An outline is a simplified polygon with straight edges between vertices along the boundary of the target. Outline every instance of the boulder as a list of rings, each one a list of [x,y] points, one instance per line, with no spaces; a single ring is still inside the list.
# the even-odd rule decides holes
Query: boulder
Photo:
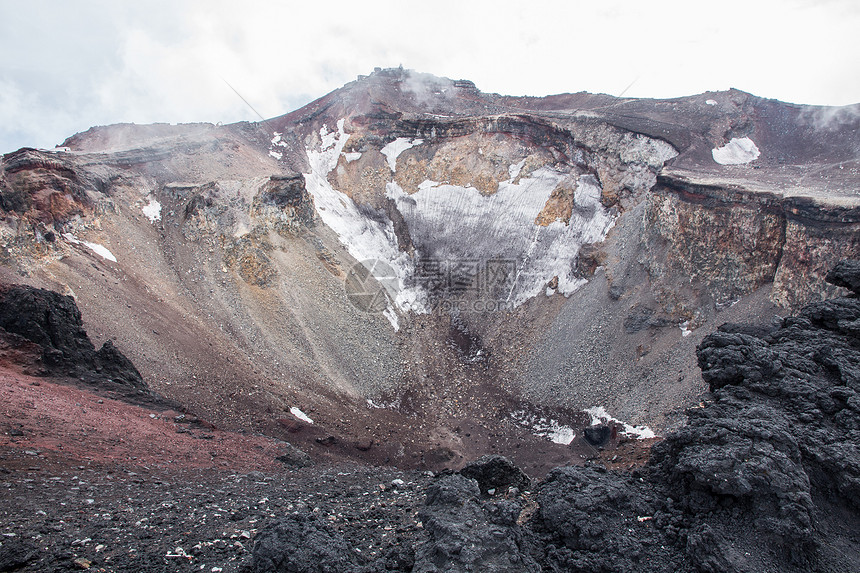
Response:
[[[462,476],[476,480],[482,494],[487,494],[489,490],[494,489],[499,492],[504,492],[511,487],[515,487],[521,490],[527,490],[530,485],[530,479],[523,471],[507,458],[499,455],[485,455],[477,460],[469,463],[459,472]]]
[[[147,386],[140,374],[131,362],[108,340],[97,352],[84,329],[81,314],[73,298],[51,291],[23,285],[2,285],[0,289],[0,328],[23,337],[41,346],[43,364],[57,373],[76,375],[86,373],[88,377],[118,383],[139,391],[147,391]]]
[[[248,569],[251,573],[347,573],[355,570],[357,566],[353,551],[342,536],[309,512],[305,512],[284,517],[267,526],[256,535],[252,552],[251,563]]]

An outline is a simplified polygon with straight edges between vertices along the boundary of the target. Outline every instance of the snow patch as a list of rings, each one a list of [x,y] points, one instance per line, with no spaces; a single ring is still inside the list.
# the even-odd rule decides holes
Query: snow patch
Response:
[[[398,138],[382,148],[381,153],[386,156],[389,165],[392,172],[396,172],[396,163],[397,159],[402,152],[423,143],[423,139]]]
[[[655,438],[656,434],[647,426],[634,426],[630,425],[610,416],[602,406],[594,406],[583,411],[591,417],[591,426],[600,424],[613,422],[619,424],[623,427],[622,433],[634,436],[638,439],[644,439]]]
[[[588,281],[575,275],[575,262],[582,244],[602,242],[616,220],[600,203],[601,189],[595,176],[571,174],[547,167],[541,168],[514,183],[526,161],[521,161],[509,167],[510,180],[499,182],[498,192],[484,196],[477,189],[427,180],[419,184],[417,193],[407,194],[394,180],[386,184],[386,195],[396,203],[423,258],[444,261],[509,261],[511,265],[510,279],[501,294],[504,304],[515,307],[546,291],[546,284],[558,276],[557,292],[568,296]],[[333,132],[324,125],[320,131],[320,149],[306,149],[310,171],[306,176],[306,184],[322,221],[335,232],[350,254],[358,261],[383,261],[394,270],[398,282],[385,315],[395,329],[399,328],[395,308],[402,312],[429,313],[428,293],[415,277],[415,259],[400,249],[393,224],[386,216],[370,217],[347,195],[333,188],[326,176],[336,167],[348,139],[342,118]],[[562,183],[574,190],[575,208],[569,222],[556,221],[546,226],[537,225],[535,221],[555,189]],[[419,139],[400,138],[382,148],[393,170],[400,152],[421,143]]]
[[[619,155],[623,162],[628,163],[637,163],[647,165],[653,169],[660,169],[668,160],[677,156],[678,152],[673,146],[666,142],[661,140],[651,138],[641,134],[632,134],[628,133],[623,136],[620,144]]]
[[[553,419],[549,419],[530,414],[523,410],[518,410],[511,413],[511,417],[519,424],[523,426],[531,429],[533,434],[541,437],[545,437],[554,443],[562,445],[568,445],[572,442],[576,435],[574,431],[571,427],[564,425]]]
[[[681,331],[682,337],[686,337],[692,334],[692,330],[689,329],[690,321],[685,321],[681,323],[680,323],[679,327]]]
[[[271,140],[270,151],[269,149],[268,155],[278,160],[282,159],[283,153],[276,150],[275,147],[287,147],[287,143],[282,139],[282,133],[277,132],[273,132],[273,137]]]
[[[69,233],[64,233],[63,236],[66,240],[73,244],[84,245],[98,255],[105,259],[113,262],[117,262],[116,258],[107,248],[100,244],[86,241],[81,241]]]
[[[142,212],[153,224],[161,220],[161,204],[154,198],[150,198],[149,202],[146,206],[142,207]]]
[[[290,412],[293,416],[307,423],[312,424],[315,422],[297,407],[291,407]]]
[[[362,154],[363,153],[357,152],[352,152],[348,153],[343,153],[344,156],[348,164],[349,163],[355,161],[361,158]]]
[[[284,147],[288,146],[287,142],[282,139],[282,134],[277,132],[273,132],[274,136],[271,141],[272,147],[277,146]]]
[[[385,317],[391,324],[395,331],[399,331],[400,327],[399,324],[399,320],[397,315],[393,308],[389,306],[382,313]]]
[[[708,99],[705,103],[708,105],[712,106],[716,106],[718,103],[717,101],[712,99]]]
[[[82,244],[103,258],[109,260],[113,262],[117,262],[116,257],[104,246],[100,244],[84,241],[83,240]]]
[[[722,165],[737,165],[750,163],[760,156],[760,151],[752,140],[747,137],[742,138],[732,138],[730,142],[724,146],[712,149],[712,154],[714,161]]]
[[[511,164],[508,169],[509,176],[511,182],[518,176],[525,164],[527,158],[523,158],[521,161],[515,164]]]
[[[398,409],[400,406],[400,400],[398,399],[392,401],[387,403],[384,402],[378,403],[371,399],[366,399],[367,407],[374,409]]]
[[[565,426],[556,426],[550,428],[549,433],[547,437],[554,443],[562,445],[568,445],[572,442],[576,435],[572,428]]]
[[[574,202],[576,206],[569,222],[557,221],[545,227],[534,223],[554,190],[564,181],[570,182],[571,175],[544,167],[515,183],[511,180],[501,182],[497,192],[486,197],[475,188],[444,184],[428,180],[420,184],[416,193],[406,194],[395,181],[387,184],[387,196],[395,201],[398,209],[407,223],[414,244],[418,245],[426,258],[443,261],[473,261],[507,260],[516,262],[515,274],[506,301],[516,307],[545,291],[545,285],[557,275],[559,279],[557,292],[569,296],[587,281],[574,275],[574,263],[582,245],[602,241],[614,223],[614,218],[600,203],[601,190],[596,179],[590,175],[579,176],[575,181]]]
[[[399,285],[397,292],[391,293],[393,305],[404,311],[426,312],[423,293],[419,287],[405,287],[406,283],[413,273],[414,264],[410,256],[399,248],[392,221],[386,219],[377,221],[369,218],[363,213],[349,196],[333,188],[326,177],[335,167],[349,136],[344,131],[344,118],[337,122],[337,130],[330,133],[325,125],[320,129],[321,142],[320,150],[306,149],[311,172],[305,175],[307,191],[313,196],[320,219],[336,233],[352,257],[359,261],[383,261],[395,271]],[[394,309],[388,308],[390,315],[385,317],[390,320]]]

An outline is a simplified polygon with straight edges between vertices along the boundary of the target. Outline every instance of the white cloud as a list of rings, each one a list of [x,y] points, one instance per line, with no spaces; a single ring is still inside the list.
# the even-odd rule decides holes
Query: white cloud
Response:
[[[860,43],[855,32],[860,28],[860,10],[851,1],[794,2],[725,0],[708,4],[667,0],[652,2],[575,2],[563,0],[530,3],[445,0],[433,3],[348,2],[298,3],[202,1],[117,3],[93,0],[73,3],[0,4],[0,48],[6,56],[0,77],[0,152],[26,144],[47,146],[91,125],[119,122],[257,120],[255,114],[223,83],[225,78],[266,118],[285,113],[377,67],[398,65],[437,75],[474,80],[481,90],[518,95],[542,95],[583,90],[617,94],[634,81],[625,95],[637,97],[669,97],[735,87],[764,96],[802,103],[845,104],[860,101]]]

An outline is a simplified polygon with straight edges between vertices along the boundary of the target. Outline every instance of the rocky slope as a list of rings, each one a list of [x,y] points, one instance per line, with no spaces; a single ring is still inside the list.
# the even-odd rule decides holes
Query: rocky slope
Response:
[[[724,324],[700,344],[696,356],[710,391],[701,404],[686,411],[687,423],[653,447],[647,465],[631,472],[608,468],[621,450],[609,447],[597,463],[557,468],[536,482],[502,456],[486,456],[466,465],[460,472],[418,473],[335,464],[283,471],[249,455],[268,446],[258,437],[244,436],[245,450],[208,469],[179,454],[155,456],[140,445],[129,450],[142,459],[76,458],[70,441],[68,451],[20,451],[11,443],[1,451],[0,571],[116,570],[121,571],[369,572],[504,571],[854,571],[860,559],[858,488],[860,481],[860,410],[858,406],[860,350],[860,261],[843,261],[827,275],[831,285],[848,289],[851,295],[813,303],[775,325]],[[49,339],[27,347],[23,336],[5,333],[3,340],[19,349],[19,363],[29,351],[53,348]],[[214,453],[228,453],[237,436],[206,428]],[[85,407],[100,408],[105,421],[135,414],[100,400]],[[152,415],[148,441],[157,447],[159,416]],[[20,289],[69,309],[68,299]],[[30,444],[36,432],[31,427],[10,440]],[[48,414],[51,406],[43,400],[37,408]],[[98,389],[105,379],[87,382]],[[264,471],[248,471],[256,462]]]
[[[837,259],[858,256],[858,109],[793,106],[732,91],[668,100],[638,100],[579,94],[524,99],[481,93],[471,84],[398,69],[376,71],[290,114],[255,124],[97,127],[68,139],[69,152],[23,150],[3,156],[0,172],[1,279],[46,287],[74,296],[88,331],[99,344],[110,340],[132,360],[151,388],[229,429],[250,429],[295,442],[315,456],[339,455],[405,467],[452,468],[484,453],[504,451],[534,474],[590,454],[582,436],[592,422],[617,418],[621,436],[650,436],[672,426],[703,390],[692,350],[717,324],[753,316],[766,323],[803,304],[838,292],[820,280]]]
[[[424,507],[419,513],[426,535],[414,548],[414,564],[396,565],[382,560],[363,566],[354,558],[346,536],[299,512],[268,525],[256,538],[250,571],[533,571],[853,571],[860,562],[858,486],[860,482],[860,409],[858,405],[860,350],[857,325],[860,318],[860,260],[841,263],[829,277],[831,283],[852,288],[853,296],[814,303],[775,326],[725,325],[704,339],[696,354],[712,395],[699,407],[688,410],[687,424],[654,447],[647,467],[628,474],[593,465],[556,468],[538,485],[534,499],[522,493],[530,481],[500,456],[482,458],[456,474],[441,475],[428,488]]]

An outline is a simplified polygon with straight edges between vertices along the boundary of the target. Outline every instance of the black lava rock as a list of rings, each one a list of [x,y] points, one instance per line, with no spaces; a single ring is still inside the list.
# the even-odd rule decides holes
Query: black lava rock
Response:
[[[596,447],[605,445],[609,441],[611,434],[611,429],[609,425],[605,424],[597,424],[585,428],[583,432],[583,437],[588,444]]]
[[[252,573],[349,573],[357,568],[353,550],[341,536],[311,513],[306,512],[281,518],[263,529],[255,538],[250,566],[248,570]]]
[[[657,501],[658,496],[651,484],[639,481],[628,475],[610,472],[601,467],[586,466],[557,468],[549,473],[540,487],[538,501],[540,508],[536,526],[543,534],[546,549],[547,571],[673,571],[684,570],[684,556],[679,552],[654,550],[660,547],[673,547],[675,540],[665,528],[679,512],[671,513]],[[662,513],[663,517],[658,527],[653,520]]]
[[[452,474],[442,477],[428,489],[426,505],[418,514],[430,539],[417,547],[413,573],[433,573],[478,571],[492,573],[540,573],[541,567],[532,556],[532,546],[528,532],[515,523],[523,507],[515,500],[506,500],[481,502],[478,482],[462,475]]]
[[[826,275],[825,280],[832,284],[849,289],[856,296],[860,296],[860,260],[842,260]]]
[[[648,466],[637,476],[593,467],[553,469],[539,489],[539,512],[531,527],[538,536],[543,570],[568,571],[826,571],[855,570],[860,557],[856,534],[860,526],[860,298],[844,297],[811,304],[798,314],[767,327],[724,326],[704,339],[697,350],[699,365],[713,395],[702,406],[687,410],[688,423],[653,446]],[[841,263],[828,278],[832,283],[855,289],[857,264]]]
[[[524,472],[507,458],[499,455],[486,455],[466,465],[459,473],[464,476],[476,480],[482,494],[487,494],[490,489],[494,489],[501,494],[511,487],[515,487],[521,490],[527,490],[530,485],[530,480]]]
[[[134,365],[108,340],[97,352],[84,329],[80,312],[72,298],[55,292],[23,285],[3,285],[0,289],[0,328],[34,342],[42,347],[42,361],[47,368],[66,374],[79,375],[85,373],[92,378],[112,381],[144,392],[148,388]]]
[[[29,541],[5,538],[0,546],[0,572],[10,572],[18,570],[37,558],[39,554],[39,549]]]

